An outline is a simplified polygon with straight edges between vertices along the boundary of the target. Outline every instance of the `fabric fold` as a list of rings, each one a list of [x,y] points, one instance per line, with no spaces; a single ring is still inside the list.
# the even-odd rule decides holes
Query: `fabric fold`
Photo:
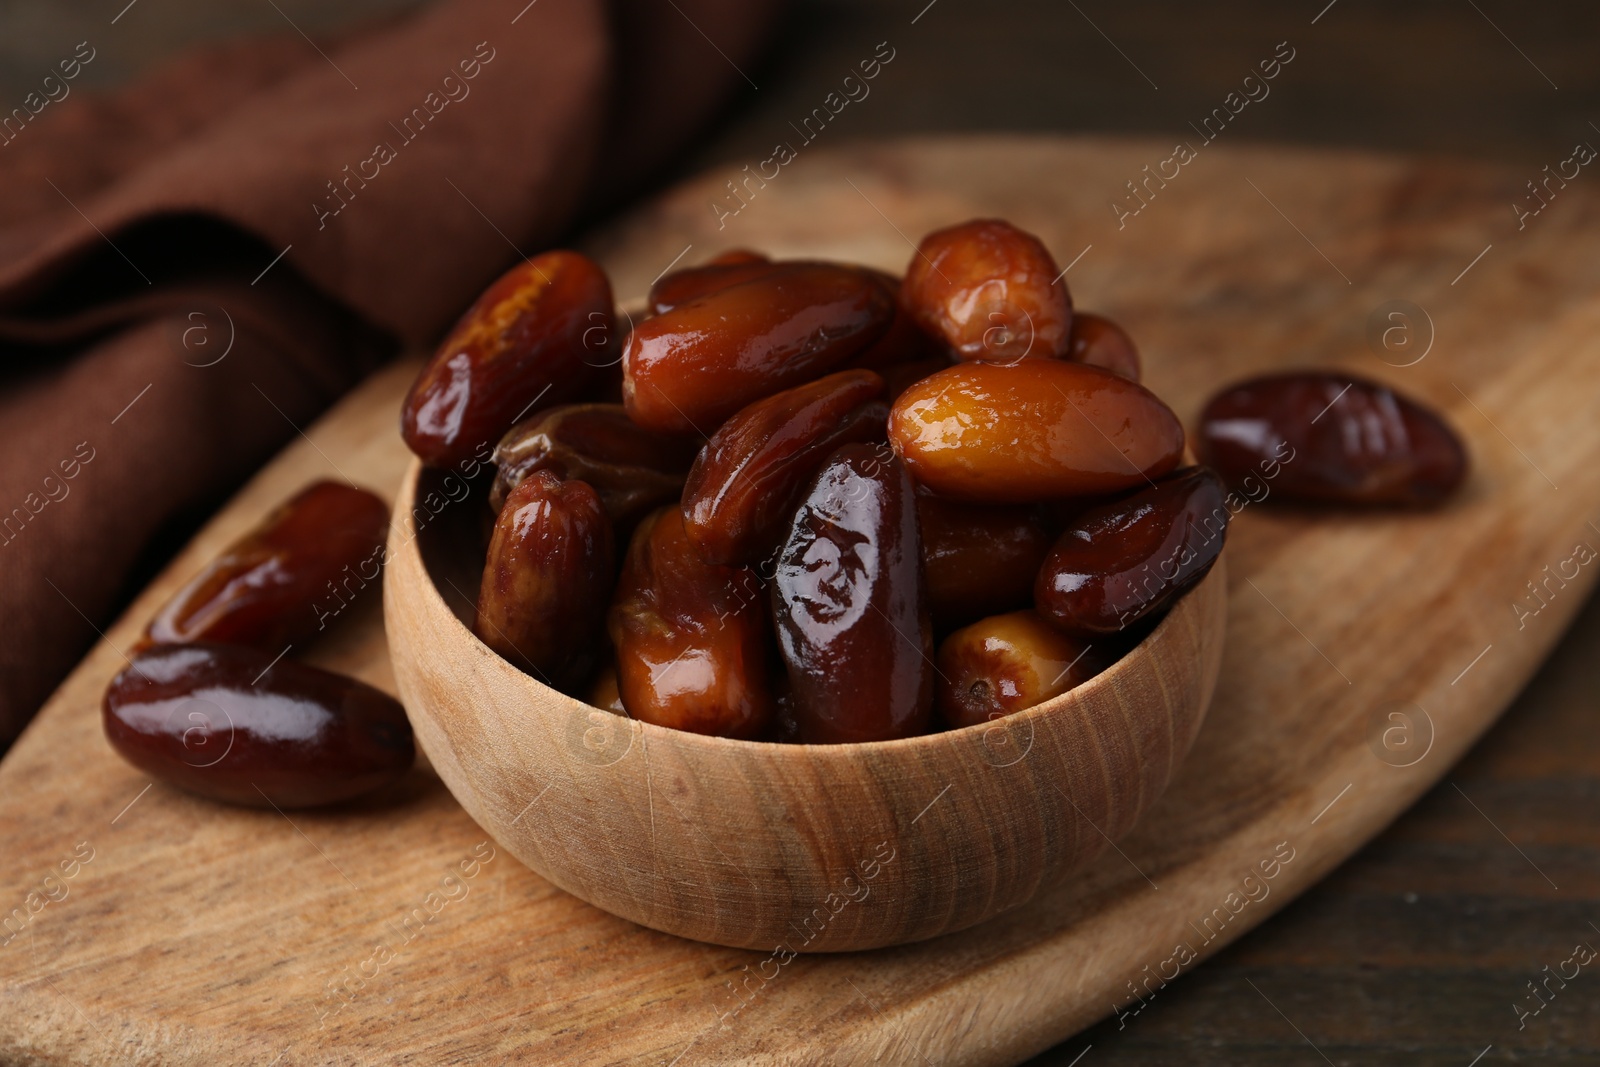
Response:
[[[78,92],[0,148],[10,198],[0,206],[0,417],[8,447],[0,457],[0,613],[11,622],[0,656],[0,745],[14,736],[149,569],[152,542],[205,514],[295,432],[400,345],[427,345],[508,264],[551,245],[579,219],[637,192],[739,86],[772,25],[777,5],[714,0],[534,0],[447,0],[319,47],[290,35],[209,48],[108,97]]]

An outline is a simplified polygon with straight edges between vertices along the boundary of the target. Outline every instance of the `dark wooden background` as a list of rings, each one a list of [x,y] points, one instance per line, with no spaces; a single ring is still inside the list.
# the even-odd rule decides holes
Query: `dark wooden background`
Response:
[[[1237,125],[1240,139],[1430,153],[1539,168],[1567,157],[1577,140],[1600,142],[1600,31],[1600,3],[1495,0],[1239,0],[1114,3],[1105,0],[811,0],[792,7],[772,54],[743,72],[752,84],[680,168],[684,174],[712,163],[757,160],[882,40],[897,50],[894,65],[825,134],[829,141],[945,131],[1014,130],[1181,136],[1281,40],[1297,49],[1292,74],[1273,83],[1273,106],[1248,109]],[[1268,924],[1168,988],[1124,1028],[1105,1022],[1032,1061],[1039,1067],[1172,1064],[1343,1064],[1469,1067],[1507,1061],[1600,1064],[1600,957],[1567,982],[1549,981],[1542,1010],[1520,1022],[1515,1007],[1535,1008],[1530,990],[1584,943],[1600,946],[1600,603],[1592,600],[1555,656],[1487,738],[1435,790],[1360,854]],[[90,38],[99,53],[83,85],[114,86],[192,44],[245,33],[321,32],[408,6],[409,0],[254,0],[222,6],[203,0],[140,0],[109,25],[128,0],[100,0],[80,5],[14,0],[0,8],[0,93],[19,98],[77,41]]]

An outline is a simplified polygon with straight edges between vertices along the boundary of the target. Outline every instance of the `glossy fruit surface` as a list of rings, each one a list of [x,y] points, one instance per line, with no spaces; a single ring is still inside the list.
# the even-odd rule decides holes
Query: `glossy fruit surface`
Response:
[[[734,252],[702,265],[679,270],[664,276],[650,287],[648,302],[652,315],[658,315],[740,283],[772,273],[780,264],[752,253]],[[743,258],[744,254],[755,258]]]
[[[593,403],[558,406],[515,425],[493,450],[497,473],[490,495],[490,506],[498,512],[513,487],[536,470],[548,470],[564,479],[579,479],[594,488],[613,523],[629,528],[654,508],[679,497],[686,475],[701,444],[696,438],[652,432],[633,424],[620,404]]]
[[[1224,503],[1225,489],[1215,474],[1206,467],[1192,467],[1174,474],[1130,496],[1081,512],[1056,540],[1038,573],[1034,602],[1040,614],[1066,633],[1088,636],[1117,633],[1164,608],[1207,574],[1222,550],[1231,513]]]
[[[1062,357],[1067,351],[1073,316],[1070,297],[1055,261],[1037,238],[1002,220],[977,219],[927,235],[911,259],[901,289],[901,302],[924,332],[943,342],[958,359],[1004,362]]]
[[[1137,383],[1141,377],[1141,365],[1136,346],[1129,335],[1117,324],[1104,316],[1080,311],[1074,314],[1068,358],[1074,361],[1101,367],[1121,377]]]
[[[911,481],[903,465],[882,445],[852,444],[839,448],[816,475],[794,517],[789,535],[779,554],[772,589],[773,612],[791,689],[792,712],[802,741],[810,743],[859,742],[911,736],[927,730],[932,702],[932,636],[923,587],[915,500]]]
[[[858,269],[825,264],[790,263],[760,277],[718,291],[637,324],[630,336],[624,354],[624,403],[631,418],[642,426],[659,431],[710,435],[730,416],[754,400],[812,379],[834,368],[878,338],[892,321],[894,306],[881,285]]]
[[[766,558],[786,533],[797,497],[821,464],[840,444],[883,439],[888,407],[876,399],[883,393],[883,381],[874,371],[852,370],[839,372],[756,401],[733,416],[709,440],[689,473],[682,500],[686,532],[701,556],[712,563],[750,563]]]
[[[648,517],[635,533],[607,622],[616,652],[617,677],[622,702],[631,717],[657,725],[717,736],[751,739],[765,731],[774,709],[768,678],[770,623],[758,575],[748,567],[724,567],[702,561],[685,534],[681,509],[669,506]]]
[[[154,645],[136,654],[108,686],[102,706],[105,737],[126,761],[169,784],[217,800],[256,807],[308,807],[350,799],[396,780],[412,766],[415,752],[411,728],[401,705],[391,697],[356,680],[248,648],[214,644]]]
[[[1020,505],[968,505],[919,491],[917,501],[929,608],[936,630],[946,630],[983,617],[1023,608],[1031,604],[1036,576],[1053,539],[1035,509]]]
[[[275,654],[292,645],[305,645],[380,576],[388,527],[388,506],[377,495],[341,482],[321,481],[307,487],[268,514],[256,527],[221,553],[167,602],[147,626],[146,643],[217,642],[252,646]]]
[[[1265,481],[1278,499],[1358,505],[1428,506],[1441,502],[1457,489],[1467,474],[1468,458],[1462,442],[1441,415],[1381,384],[1339,372],[1298,372],[1257,377],[1227,388],[1212,398],[1201,415],[1200,454],[1231,485],[1241,485],[1248,476]]]
[[[1147,389],[1100,368],[1065,361],[1028,359],[1010,366],[978,362],[958,364],[916,382],[895,400],[889,419],[888,437],[919,483],[944,496],[973,502],[1018,503],[1117,493],[1145,483],[1176,467],[1184,445],[1183,428],[1171,410]]]
[[[493,283],[466,312],[419,374],[402,406],[401,433],[411,450],[427,464],[443,467],[458,465],[493,447],[512,425],[532,412],[576,398],[598,378],[600,368],[613,361],[612,346],[617,344],[610,284],[602,270],[587,257],[572,251],[551,251],[521,263]]]
[[[1098,674],[1109,661],[1105,652],[1098,654],[1091,642],[1061,633],[1029,609],[983,619],[955,632],[942,642],[938,655],[937,707],[941,718],[951,729],[983,723],[1030,708],[1065,692]]]
[[[615,574],[612,527],[597,493],[585,481],[560,479],[549,470],[540,470],[513,488],[496,520],[487,553],[473,630],[489,648],[556,688],[566,688],[588,677],[603,650],[602,625]]]

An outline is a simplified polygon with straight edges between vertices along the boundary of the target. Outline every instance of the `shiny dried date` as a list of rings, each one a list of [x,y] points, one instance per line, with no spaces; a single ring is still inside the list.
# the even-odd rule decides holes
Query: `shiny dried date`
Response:
[[[732,286],[769,274],[783,266],[757,254],[735,250],[702,265],[683,269],[664,276],[650,287],[648,302],[652,315],[659,315]]]
[[[162,607],[148,626],[143,644],[209,642],[246,645],[275,653],[313,638],[342,607],[378,579],[384,558],[389,508],[376,494],[342,483],[323,481],[312,484],[270,513],[260,524],[217,556]]]
[[[1468,469],[1468,455],[1461,441],[1441,416],[1379,383],[1338,372],[1298,372],[1257,377],[1227,388],[1211,399],[1201,415],[1200,454],[1230,485],[1240,485],[1251,475],[1270,478],[1272,496],[1278,499],[1353,505],[1428,506],[1440,503],[1459,487]]]
[[[1102,671],[1109,659],[1085,640],[1060,632],[1028,609],[980,620],[951,634],[942,642],[938,655],[937,707],[941,718],[951,729],[980,724],[1030,708],[1076,687]]]
[[[813,479],[777,559],[772,592],[773,611],[791,690],[791,708],[801,741],[808,743],[866,742],[912,736],[926,731],[932,709],[932,633],[925,602],[913,485],[905,468],[883,445],[851,444],[837,450]]]
[[[523,262],[493,283],[463,316],[416,378],[402,406],[401,432],[409,448],[426,463],[443,468],[462,463],[500,439],[516,420],[539,408],[561,403],[580,395],[612,358],[607,352],[615,341],[611,287],[602,270],[587,257],[572,251],[550,251]]]
[[[596,403],[558,406],[516,425],[501,439],[493,454],[498,471],[489,496],[491,507],[498,512],[513,487],[537,470],[549,470],[560,478],[583,480],[595,489],[609,517],[620,527],[630,527],[655,508],[678,497],[700,444],[696,438],[652,432],[632,423],[621,405]]]
[[[1053,538],[1034,508],[1015,505],[970,505],[919,492],[917,502],[929,607],[936,630],[945,631],[983,617],[1019,609],[1031,603],[1035,579]]]
[[[767,672],[771,628],[757,576],[751,568],[719,566],[701,561],[686,534],[680,508],[667,506],[645,520],[635,532],[608,622],[616,654],[617,677],[622,703],[630,717],[654,724],[714,736],[754,740],[766,729],[774,710]]]
[[[414,763],[414,739],[402,706],[391,697],[354,679],[236,645],[190,644],[152,646],[138,653],[110,683],[102,704],[104,733],[113,748],[132,765],[173,786],[217,800],[255,807],[305,807],[345,801],[399,779]]]
[[[876,340],[891,323],[894,307],[881,285],[858,269],[823,264],[787,263],[766,275],[711,294],[637,324],[626,344],[624,358],[624,403],[631,418],[642,426],[664,432],[711,434],[728,417],[752,401],[809,380],[832,369]]]
[[[712,563],[737,564],[764,560],[785,534],[798,497],[818,467],[840,444],[883,439],[888,407],[877,400],[884,388],[882,377],[871,371],[849,369],[753,402],[728,420],[705,445],[689,473],[682,500],[686,531],[701,557]]]
[[[925,332],[940,340],[960,359],[1013,362],[1027,358],[1057,358],[1067,351],[1073,316],[1070,296],[1053,258],[1037,238],[1001,220],[978,219],[926,235],[911,260],[901,290],[901,303]]]
[[[1206,467],[1192,467],[1170,476],[1131,496],[1081,512],[1058,538],[1039,571],[1035,591],[1036,611],[1065,633],[1086,636],[1116,633],[1164,608],[1207,574],[1222,550],[1230,513],[1224,503],[1225,489],[1215,474]]]
[[[597,492],[583,481],[561,479],[548,470],[540,470],[513,488],[495,523],[488,550],[472,630],[492,651],[557,688],[565,688],[583,679],[592,670],[602,647],[601,629],[615,574],[612,528]]]
[[[1136,382],[1141,380],[1141,365],[1137,350],[1130,336],[1112,320],[1093,313],[1076,312],[1073,317],[1070,345],[1067,357],[1076,362],[1101,367],[1120,377]]]
[[[1184,445],[1183,427],[1169,408],[1149,390],[1100,368],[1061,360],[1026,360],[1010,366],[979,362],[961,363],[922,379],[899,396],[890,412],[888,438],[917,481],[940,495],[973,502],[1019,503],[1116,493],[1138,486],[1176,467]]]

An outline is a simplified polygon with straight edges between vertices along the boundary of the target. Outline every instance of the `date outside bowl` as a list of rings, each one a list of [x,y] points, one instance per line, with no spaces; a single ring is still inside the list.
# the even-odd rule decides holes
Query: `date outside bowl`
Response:
[[[834,745],[796,745],[713,738],[651,725],[602,711],[548,687],[498,656],[472,634],[469,624],[481,570],[482,486],[412,462],[395,505],[384,584],[385,621],[398,690],[420,744],[443,781],[473,819],[513,856],[557,886],[610,913],[661,931],[730,947],[805,952],[851,951],[911,942],[961,930],[1018,905],[1082,867],[1130,830],[1162,793],[1199,731],[1218,675],[1224,641],[1226,578],[1221,560],[1130,653],[1096,678],[1043,704],[993,723],[895,741]]]

